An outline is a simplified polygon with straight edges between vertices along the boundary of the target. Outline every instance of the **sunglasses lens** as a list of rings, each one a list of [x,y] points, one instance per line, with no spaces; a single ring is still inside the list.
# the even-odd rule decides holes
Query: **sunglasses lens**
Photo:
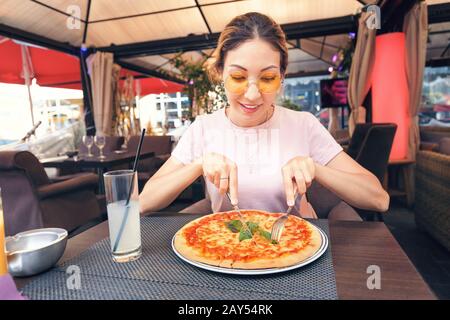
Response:
[[[248,80],[246,77],[239,75],[232,75],[228,76],[224,84],[226,89],[230,92],[234,94],[243,94],[247,89],[248,84]]]
[[[269,73],[271,74],[264,74],[259,78],[258,83],[258,88],[261,93],[265,94],[269,94],[276,93],[279,88],[281,84],[281,78],[279,74]],[[234,94],[244,94],[248,88],[248,80],[246,76],[240,75],[236,75],[230,74],[226,79],[224,84],[226,89],[230,92]]]
[[[277,74],[268,74],[266,75],[262,75],[259,80],[258,85],[258,87],[261,93],[270,94],[277,92],[281,84],[281,77]]]

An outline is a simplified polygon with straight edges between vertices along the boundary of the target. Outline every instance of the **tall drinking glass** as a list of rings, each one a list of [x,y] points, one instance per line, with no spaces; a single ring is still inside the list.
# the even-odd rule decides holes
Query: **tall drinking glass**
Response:
[[[93,137],[91,136],[86,135],[82,137],[82,141],[84,145],[88,148],[88,152],[87,156],[89,157],[93,157],[93,154],[91,152],[91,148],[93,144]]]
[[[138,197],[138,181],[137,174],[130,170],[116,170],[104,174],[105,189],[106,195],[109,231],[110,237],[112,256],[114,261],[119,262],[125,262],[132,261],[140,257],[141,253],[140,219]],[[127,206],[126,204],[131,184],[132,184],[130,200]]]

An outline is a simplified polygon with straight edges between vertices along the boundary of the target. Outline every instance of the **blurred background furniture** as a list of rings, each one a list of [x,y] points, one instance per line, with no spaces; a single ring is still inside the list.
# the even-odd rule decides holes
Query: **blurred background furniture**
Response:
[[[41,159],[43,166],[47,168],[57,168],[62,169],[69,168],[76,168],[80,170],[94,170],[98,176],[98,194],[104,194],[104,187],[103,174],[109,171],[121,169],[125,169],[127,170],[132,169],[136,154],[125,149],[122,153],[111,153],[106,155],[104,159],[100,159],[99,157],[82,157],[77,159],[73,158],[57,159]],[[154,152],[141,150],[140,159],[149,159],[154,157]],[[70,175],[71,177],[75,177],[79,175],[83,175],[83,172]],[[53,180],[64,180],[66,176],[58,177]]]
[[[416,173],[415,177],[416,189],[414,210],[416,223],[417,227],[425,231],[446,248],[450,252],[450,128],[437,128],[421,127],[421,139],[424,139],[421,143],[416,159]],[[430,149],[430,143],[434,145]]]
[[[414,201],[415,188],[414,179],[416,161],[411,159],[402,159],[400,160],[395,160],[389,161],[388,166],[388,171],[385,180],[383,184],[388,191],[391,198],[401,198],[405,200],[405,203],[408,208],[412,208]]]
[[[124,142],[124,136],[105,136],[105,144],[103,150],[103,155],[107,156],[114,153],[114,151],[120,150]],[[94,172],[93,169],[86,168],[82,168],[75,166],[70,167],[58,168],[58,175],[60,176],[73,175],[82,172]],[[78,157],[82,157],[88,154],[88,149],[82,141],[77,147],[78,149]],[[97,146],[93,143],[91,148],[91,152],[95,158],[99,156],[99,150]]]
[[[103,149],[103,154],[106,155],[113,153],[115,151],[120,150],[124,142],[124,137],[122,136],[105,136],[105,145]],[[78,146],[79,154],[80,156],[85,155],[88,153],[88,148],[82,143]],[[91,153],[95,156],[99,156],[99,150],[98,148],[94,143],[91,148]]]
[[[0,155],[0,186],[2,194],[6,235],[13,235],[29,229],[48,227],[59,227],[71,232],[95,219],[101,218],[102,212],[106,212],[106,208],[101,208],[95,193],[98,181],[97,175],[89,173],[55,183],[51,183],[42,165],[34,155],[27,151],[2,151]]]
[[[145,184],[149,179],[170,157],[172,150],[172,137],[167,135],[165,136],[155,136],[145,135],[142,146],[141,153],[150,152],[154,152],[154,158],[139,160],[138,166],[139,190],[141,191]],[[128,152],[136,153],[139,142],[140,136],[136,135],[130,137],[127,146]]]
[[[354,131],[348,146],[347,153],[358,163],[376,176],[381,183],[385,182],[389,158],[397,126],[391,123],[366,123],[362,124],[357,124]],[[376,218],[382,222],[383,218],[381,214],[373,211],[360,209],[355,208],[362,217],[366,220],[372,220]]]

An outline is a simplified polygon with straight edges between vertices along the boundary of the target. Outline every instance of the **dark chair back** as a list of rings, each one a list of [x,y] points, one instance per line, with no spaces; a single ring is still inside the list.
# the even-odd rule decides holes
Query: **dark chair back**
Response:
[[[387,169],[389,158],[397,126],[396,124],[388,123],[381,123],[375,124],[373,123],[366,126],[368,124],[361,125],[357,125],[354,132],[359,136],[358,140],[363,136],[361,145],[354,159],[362,166],[374,174],[382,183]]]
[[[170,155],[172,148],[172,141],[171,136],[150,136],[146,135],[148,136],[144,136],[141,152],[154,152],[155,156]],[[148,159],[140,160],[138,166],[138,171],[143,172],[147,172],[153,168],[155,159]],[[140,136],[131,136],[128,142],[128,151],[135,153],[137,149],[139,142]]]
[[[361,148],[368,131],[374,125],[371,123],[365,123],[363,124],[357,124],[348,145],[347,154],[355,160]]]
[[[348,154],[355,159],[358,163],[376,176],[382,184],[388,165],[389,158],[397,126],[396,124],[390,123],[366,123],[364,124],[358,124],[355,128],[352,138],[349,145]],[[356,209],[364,220],[373,220],[376,218],[381,221],[383,220],[382,215],[376,212],[367,210]]]
[[[337,205],[341,202],[341,199],[336,195],[321,185],[321,184],[314,180],[311,185],[308,189],[306,194],[308,202],[309,202],[315,211],[317,215],[320,219],[324,219],[328,218],[329,212]]]
[[[152,136],[146,135],[143,142],[142,149],[143,152],[154,152],[156,156],[166,154],[170,154],[172,150],[172,141],[171,136]],[[131,136],[128,142],[127,147],[128,145],[128,150],[132,152],[136,152],[139,142],[140,136]]]

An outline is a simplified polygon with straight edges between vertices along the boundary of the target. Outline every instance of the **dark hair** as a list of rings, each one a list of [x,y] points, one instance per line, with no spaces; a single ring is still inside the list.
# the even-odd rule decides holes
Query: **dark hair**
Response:
[[[215,81],[219,81],[219,76],[223,71],[225,58],[228,51],[237,47],[246,41],[259,38],[267,42],[280,52],[280,70],[283,77],[286,71],[288,62],[288,51],[286,43],[286,38],[284,33],[280,26],[270,17],[260,13],[254,12],[250,12],[245,14],[237,16],[230,21],[220,35],[217,46],[213,54],[208,70],[211,80]]]

